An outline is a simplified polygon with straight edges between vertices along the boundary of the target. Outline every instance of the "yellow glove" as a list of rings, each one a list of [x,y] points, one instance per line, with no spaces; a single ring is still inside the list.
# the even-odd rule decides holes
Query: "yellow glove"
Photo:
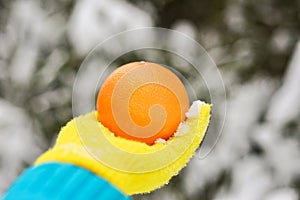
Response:
[[[166,141],[166,143],[156,143],[150,146],[144,143],[129,140],[115,136],[97,120],[97,112],[92,112],[74,119],[67,123],[67,125],[61,129],[58,138],[54,147],[50,149],[38,158],[35,163],[36,165],[53,161],[71,163],[83,167],[104,178],[128,195],[150,192],[168,183],[172,176],[177,175],[182,168],[185,167],[190,158],[193,156],[204,136],[209,123],[210,113],[210,104],[202,104],[199,116],[187,118],[184,124],[180,126],[174,136]]]

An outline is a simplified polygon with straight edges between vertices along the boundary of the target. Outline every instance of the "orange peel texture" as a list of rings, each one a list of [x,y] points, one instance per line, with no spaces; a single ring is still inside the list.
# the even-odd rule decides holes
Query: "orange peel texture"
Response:
[[[98,95],[97,103],[98,121],[118,136],[128,139],[146,143],[152,145],[157,138],[167,139],[173,135],[181,121],[185,120],[185,114],[189,107],[189,99],[183,84],[175,74],[166,68],[154,63],[146,62],[134,62],[122,66],[115,70],[106,80],[102,86]]]

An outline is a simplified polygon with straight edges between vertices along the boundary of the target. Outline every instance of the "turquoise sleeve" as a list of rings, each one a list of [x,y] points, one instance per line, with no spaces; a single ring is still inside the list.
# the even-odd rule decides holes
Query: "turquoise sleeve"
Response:
[[[105,180],[85,169],[71,164],[55,163],[48,163],[29,168],[23,173],[7,191],[2,198],[4,200],[67,200],[71,199],[74,200],[125,200],[130,200],[130,198],[124,194],[115,187]]]

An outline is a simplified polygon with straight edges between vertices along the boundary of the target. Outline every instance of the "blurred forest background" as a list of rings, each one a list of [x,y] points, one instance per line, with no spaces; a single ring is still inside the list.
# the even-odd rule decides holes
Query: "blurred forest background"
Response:
[[[81,0],[73,1],[67,0],[45,1],[23,0],[0,0],[0,192],[4,192],[20,173],[54,142],[60,127],[72,118],[72,88],[77,71],[88,52],[100,42],[112,35],[128,29],[149,26],[157,26],[177,30],[190,36],[203,45],[216,63],[223,77],[227,95],[227,118],[220,140],[212,152],[204,159],[195,156],[185,169],[166,186],[150,194],[133,196],[134,199],[172,199],[179,200],[190,199],[209,200],[213,199],[228,200],[300,200],[300,45],[299,41],[300,25],[300,0],[209,0],[155,0],[151,1],[139,0]]]

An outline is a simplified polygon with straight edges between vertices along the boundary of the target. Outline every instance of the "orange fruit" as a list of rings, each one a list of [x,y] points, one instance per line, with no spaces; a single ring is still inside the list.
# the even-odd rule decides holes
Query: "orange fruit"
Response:
[[[157,64],[148,62],[134,62],[122,66],[117,69],[106,79],[99,92],[97,102],[98,121],[100,122],[117,136],[137,141],[144,142],[150,145],[154,143],[157,138],[168,139],[175,132],[180,122],[185,119],[185,114],[188,110],[189,106],[188,96],[184,86],[178,77],[171,71]]]

